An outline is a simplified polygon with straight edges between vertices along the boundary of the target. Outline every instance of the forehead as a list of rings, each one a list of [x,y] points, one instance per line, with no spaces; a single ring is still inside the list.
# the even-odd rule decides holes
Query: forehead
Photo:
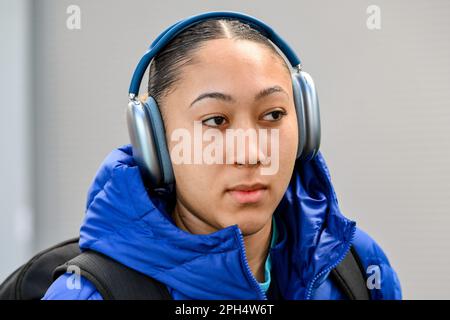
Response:
[[[256,42],[247,40],[225,39],[216,39],[204,42],[195,52],[192,57],[194,62],[182,68],[181,73],[181,77],[193,84],[236,83],[240,82],[240,87],[244,81],[249,90],[252,84],[261,85],[270,83],[272,85],[277,84],[281,86],[288,86],[284,89],[288,90],[291,82],[290,73],[281,57],[264,45]]]

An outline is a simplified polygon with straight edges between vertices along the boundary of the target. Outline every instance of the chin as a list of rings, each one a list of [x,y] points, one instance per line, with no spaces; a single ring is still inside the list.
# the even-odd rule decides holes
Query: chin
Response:
[[[242,209],[238,212],[234,214],[232,220],[230,218],[229,225],[239,224],[238,225],[244,236],[251,235],[259,231],[268,223],[269,223],[272,216],[271,212],[267,212],[269,211],[260,207],[250,208]]]

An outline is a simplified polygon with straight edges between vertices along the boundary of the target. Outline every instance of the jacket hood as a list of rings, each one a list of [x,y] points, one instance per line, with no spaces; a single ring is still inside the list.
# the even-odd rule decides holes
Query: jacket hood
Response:
[[[242,234],[238,226],[234,225],[206,235],[195,235],[184,231],[176,226],[169,213],[172,204],[170,198],[149,195],[143,184],[138,167],[133,158],[131,145],[124,145],[110,153],[101,165],[88,192],[85,217],[80,232],[80,248],[98,251],[165,284],[174,299],[266,299],[251,273],[246,260]],[[284,299],[304,299],[328,272],[339,263],[348,250],[355,232],[355,222],[345,218],[339,210],[336,196],[324,158],[320,152],[314,159],[306,163],[297,161],[288,187],[274,214],[279,231],[279,241],[270,250],[272,262],[272,270]]]

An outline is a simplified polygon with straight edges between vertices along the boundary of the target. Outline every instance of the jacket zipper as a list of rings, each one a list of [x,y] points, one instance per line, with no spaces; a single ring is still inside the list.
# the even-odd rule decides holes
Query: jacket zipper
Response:
[[[355,225],[353,228],[350,240],[346,243],[346,249],[345,249],[343,254],[331,265],[326,269],[320,272],[312,279],[307,287],[307,289],[305,295],[305,300],[310,300],[311,298],[313,287],[316,281],[324,274],[331,271],[333,269],[343,260],[349,251],[355,235],[356,229]]]
[[[267,297],[258,283],[256,279],[253,275],[248,264],[248,262],[246,256],[244,239],[241,230],[237,228],[239,236],[241,248],[240,252],[241,260],[243,261],[245,268],[246,273],[248,278],[249,278],[251,283],[256,290],[259,294],[261,299],[263,300],[267,300]]]

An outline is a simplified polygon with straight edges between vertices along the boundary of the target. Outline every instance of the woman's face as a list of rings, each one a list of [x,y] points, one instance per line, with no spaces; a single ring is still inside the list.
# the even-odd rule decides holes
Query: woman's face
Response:
[[[171,153],[181,140],[171,139],[173,131],[184,127],[190,135],[192,144],[194,143],[194,122],[198,120],[204,133],[208,129],[215,129],[223,138],[223,163],[218,163],[176,163],[171,155],[176,183],[177,205],[187,210],[207,226],[203,233],[210,233],[237,223],[244,235],[254,234],[270,223],[272,215],[283,196],[289,183],[292,174],[296,156],[298,141],[297,121],[293,97],[291,77],[281,58],[262,45],[249,40],[216,39],[205,42],[194,54],[194,63],[180,68],[181,78],[173,89],[162,101],[162,112],[164,116],[168,146]],[[231,143],[226,138],[226,129],[254,130],[257,135],[260,129],[265,129],[268,134],[265,151],[261,154],[257,150],[262,148],[262,144],[252,144],[248,138],[240,151],[235,140],[234,154],[244,155],[240,163],[235,156],[231,162],[226,162],[226,156],[231,154]],[[274,164],[249,163],[251,156],[264,155],[269,156],[271,152],[278,152],[278,168],[273,172]],[[251,185],[255,183],[261,183],[267,187],[256,194],[229,191],[229,189],[242,184]],[[221,141],[220,140],[201,141],[202,150],[208,146]],[[263,174],[262,168],[273,165],[270,174]],[[263,90],[274,87],[276,90],[266,90],[266,94],[255,99]],[[199,99],[196,98],[206,93],[216,93]],[[278,140],[275,136],[272,129],[278,129]],[[191,154],[194,160],[194,146],[192,145]],[[239,165],[244,158],[245,165]],[[278,150],[273,143],[278,143]]]

